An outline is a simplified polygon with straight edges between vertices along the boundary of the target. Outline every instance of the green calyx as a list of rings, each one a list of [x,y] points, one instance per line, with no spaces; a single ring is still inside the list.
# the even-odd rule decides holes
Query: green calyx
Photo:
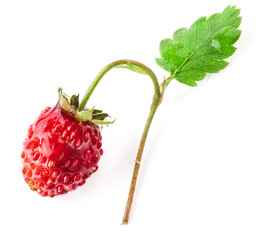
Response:
[[[70,115],[72,116],[80,122],[89,122],[95,124],[107,125],[110,124],[114,123],[115,120],[111,121],[107,121],[106,118],[111,116],[109,116],[106,112],[105,114],[102,110],[93,109],[95,108],[89,109],[84,109],[81,111],[79,111],[79,94],[77,95],[72,95],[71,97],[64,93],[63,94],[62,87],[58,89],[59,98],[59,102],[62,109]]]

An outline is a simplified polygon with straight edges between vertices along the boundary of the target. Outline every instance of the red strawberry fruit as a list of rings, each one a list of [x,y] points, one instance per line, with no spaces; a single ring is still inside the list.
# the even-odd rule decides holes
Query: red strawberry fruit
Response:
[[[73,95],[71,98],[63,94],[61,89],[59,89],[60,100],[57,105],[51,108],[49,107],[45,109],[31,126],[29,127],[27,137],[24,142],[24,149],[21,155],[23,162],[23,167],[22,171],[25,180],[32,190],[37,192],[42,196],[47,196],[52,197],[63,194],[76,189],[78,186],[82,186],[88,177],[92,175],[98,168],[97,164],[103,152],[102,147],[102,138],[99,126],[94,123],[103,123],[103,119],[108,115],[99,110],[94,109],[77,112],[78,102],[78,96]]]

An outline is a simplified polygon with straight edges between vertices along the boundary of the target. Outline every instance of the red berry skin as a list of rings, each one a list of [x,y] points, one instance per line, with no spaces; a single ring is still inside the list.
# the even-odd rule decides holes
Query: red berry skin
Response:
[[[82,186],[85,182],[87,178],[91,176],[98,168],[98,163],[102,154],[101,143],[102,138],[99,127],[91,123],[85,122],[81,123],[67,113],[58,104],[52,108],[49,107],[42,111],[40,115],[32,125],[28,129],[27,137],[24,142],[24,148],[21,155],[23,166],[22,172],[25,180],[32,190],[37,192],[42,196],[47,196],[52,197],[63,194],[76,189],[78,186]]]

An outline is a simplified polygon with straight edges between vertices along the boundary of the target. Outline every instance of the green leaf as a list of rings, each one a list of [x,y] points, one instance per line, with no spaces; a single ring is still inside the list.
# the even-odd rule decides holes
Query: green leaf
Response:
[[[202,80],[206,75],[208,73],[216,73],[225,68],[229,64],[224,59],[228,58],[234,53],[236,49],[233,45],[238,39],[240,37],[241,31],[237,29],[241,23],[240,10],[233,6],[229,6],[221,13],[212,14],[208,19],[205,17],[201,17],[191,25],[189,29],[181,28],[174,32],[172,39],[168,38],[161,41],[160,44],[160,52],[161,58],[156,58],[156,63],[165,70],[170,73],[169,81],[174,78],[182,83],[192,86],[197,86],[196,81]]]

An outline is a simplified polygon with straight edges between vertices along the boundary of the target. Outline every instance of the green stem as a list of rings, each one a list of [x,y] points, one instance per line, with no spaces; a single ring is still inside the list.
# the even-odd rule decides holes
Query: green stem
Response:
[[[150,109],[150,112],[145,125],[137,154],[134,168],[128,198],[122,222],[123,225],[128,224],[129,218],[130,213],[133,200],[139,171],[141,160],[145,145],[146,140],[152,121],[157,110],[162,101],[165,90],[167,86],[167,81],[165,80],[161,83],[160,88],[160,98],[155,97],[155,94],[154,97],[153,102]]]
[[[155,75],[151,69],[140,63],[132,60],[120,60],[111,63],[101,70],[101,71],[93,81],[88,89],[85,94],[81,102],[78,110],[81,111],[83,110],[91,95],[98,84],[104,75],[111,69],[115,67],[120,67],[127,68],[134,71],[139,73],[146,74],[152,79],[154,86],[155,91],[153,101],[151,106],[149,115],[146,122],[140,143],[135,163],[131,183],[128,198],[126,205],[123,219],[121,224],[128,224],[129,218],[130,213],[132,204],[140,166],[141,160],[143,153],[147,136],[154,116],[158,107],[161,103],[167,82],[165,80],[159,87],[158,81]]]
[[[137,180],[140,167],[141,160],[146,140],[152,121],[157,109],[161,102],[161,100],[159,99],[154,98],[154,100],[151,106],[149,115],[147,119],[146,125],[145,125],[142,137],[140,143],[138,151],[136,158],[135,164],[132,177],[129,193],[127,203],[125,208],[125,212],[123,217],[122,224],[128,224],[129,218],[130,213],[135,191],[136,185]]]
[[[104,67],[98,74],[89,87],[86,92],[79,106],[78,110],[81,111],[83,110],[87,103],[94,90],[100,81],[107,72],[112,69],[116,67],[127,68],[136,72],[148,75],[152,80],[154,85],[155,93],[158,98],[160,98],[160,90],[158,82],[156,77],[152,70],[143,64],[133,60],[123,59],[125,60],[121,60],[113,62]]]

